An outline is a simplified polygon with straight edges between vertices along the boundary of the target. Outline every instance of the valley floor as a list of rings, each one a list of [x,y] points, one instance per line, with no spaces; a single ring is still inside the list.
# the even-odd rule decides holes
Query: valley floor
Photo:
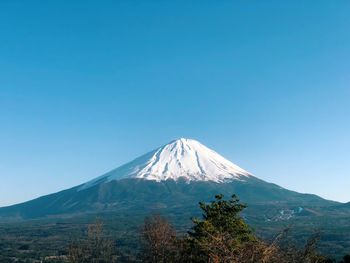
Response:
[[[70,219],[50,220],[35,220],[13,223],[4,223],[0,224],[0,262],[37,262],[34,260],[45,260],[42,262],[65,262],[65,257],[70,244],[85,237],[88,224],[95,222],[97,215],[84,216]],[[309,225],[305,224],[305,220],[293,220],[285,221],[265,222],[264,224],[251,220],[250,223],[255,229],[257,234],[267,239],[271,239],[280,231],[287,227],[291,227],[291,236],[301,244],[305,242],[308,235],[312,234],[316,231],[320,231],[320,240],[318,248],[320,252],[333,258],[338,258],[350,252],[350,236],[345,233],[350,233],[350,224],[346,227],[340,228],[341,222],[349,219],[340,217],[333,221],[323,217],[320,217],[318,222],[314,220]],[[104,222],[107,235],[116,241],[118,251],[122,256],[120,262],[127,262],[134,259],[139,250],[139,242],[138,235],[140,226],[143,222],[144,215],[126,215],[104,214],[98,216]],[[191,227],[190,214],[186,215],[178,215],[170,213],[167,217],[173,222],[179,233],[185,233]],[[316,229],[318,224],[327,225],[328,230],[326,232],[321,229]]]

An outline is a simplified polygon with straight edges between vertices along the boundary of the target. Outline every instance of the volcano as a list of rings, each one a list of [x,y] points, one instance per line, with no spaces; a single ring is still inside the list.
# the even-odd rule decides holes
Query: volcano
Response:
[[[121,213],[126,212],[130,213],[134,212],[145,213],[159,209],[163,209],[181,214],[181,211],[197,206],[198,201],[205,201],[219,193],[226,195],[238,194],[241,200],[249,205],[254,216],[254,207],[260,207],[261,220],[283,220],[301,215],[307,211],[307,207],[330,207],[338,203],[326,200],[318,196],[310,194],[303,194],[288,190],[274,184],[266,182],[256,177],[202,144],[195,140],[182,138],[171,142],[139,157],[134,160],[90,181],[66,190],[45,196],[23,203],[7,207],[0,208],[0,220],[25,219],[52,217],[73,216],[77,214],[110,212]]]

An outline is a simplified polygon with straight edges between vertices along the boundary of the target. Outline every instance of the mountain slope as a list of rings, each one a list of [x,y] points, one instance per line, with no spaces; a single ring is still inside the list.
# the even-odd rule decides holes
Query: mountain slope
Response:
[[[278,207],[321,206],[332,206],[335,202],[327,201],[315,195],[301,194],[284,189],[276,185],[265,182],[256,178],[252,178],[248,181],[234,181],[226,183],[221,183],[201,181],[195,181],[188,183],[184,180],[175,181],[170,179],[166,181],[157,182],[153,180],[136,179],[132,178],[118,180],[96,185],[83,189],[79,186],[17,205],[0,209],[0,216],[9,216],[13,218],[35,218],[49,216],[54,216],[71,215],[85,213],[97,213],[105,211],[116,211],[120,212],[129,210],[134,211],[140,209],[146,213],[157,207],[167,209],[178,208],[181,213],[181,208],[188,207],[196,208],[198,201],[202,200],[206,201],[213,197],[216,193],[221,193],[229,196],[235,193],[246,203],[250,205],[268,205]]]
[[[195,207],[198,201],[207,200],[217,193],[222,193],[228,195],[237,194],[242,200],[250,205],[269,205],[272,210],[277,211],[279,207],[320,206],[330,206],[336,203],[325,200],[317,196],[297,193],[259,179],[198,142],[194,140],[184,139],[179,139],[146,154],[104,175],[76,187],[20,204],[0,209],[0,218],[15,218],[20,219],[68,215],[72,216],[83,213],[99,213],[105,211],[123,211],[135,209],[142,209],[146,211],[159,207],[168,209],[177,208],[181,213],[181,209],[187,206]]]

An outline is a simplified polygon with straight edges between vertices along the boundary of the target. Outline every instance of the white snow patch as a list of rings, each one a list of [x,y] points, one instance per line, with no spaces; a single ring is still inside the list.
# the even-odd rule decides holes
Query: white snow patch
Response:
[[[186,181],[211,181],[219,183],[235,180],[243,180],[252,175],[226,159],[214,151],[208,148],[195,140],[181,138],[161,147],[138,158],[83,185],[80,189],[84,189],[92,186],[96,184],[127,178],[138,178],[148,180],[153,180],[158,182],[170,179],[177,181],[182,178]]]

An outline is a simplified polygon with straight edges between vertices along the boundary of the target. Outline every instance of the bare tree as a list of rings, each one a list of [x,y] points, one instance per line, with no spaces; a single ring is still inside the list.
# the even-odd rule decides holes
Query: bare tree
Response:
[[[69,246],[68,253],[68,262],[75,263],[84,263],[85,261],[85,254],[84,247],[80,244],[82,243],[75,242]]]
[[[285,228],[281,233],[277,235],[275,239],[269,244],[261,242],[261,247],[262,255],[261,262],[264,263],[322,263],[329,262],[328,258],[319,254],[317,251],[317,247],[318,241],[320,237],[320,232],[317,232],[308,239],[304,247],[299,247],[291,240],[287,236],[290,231],[290,228]]]
[[[89,254],[91,258],[90,259],[92,263],[109,262],[107,263],[112,262],[113,248],[113,242],[109,239],[105,238],[103,234],[103,225],[102,221],[98,220],[95,223],[88,226],[88,248]]]
[[[116,262],[115,258],[113,257],[114,253],[114,245],[113,241],[109,239],[104,236],[103,227],[102,221],[98,220],[95,223],[88,225],[87,238],[88,239],[73,243],[69,248],[68,254],[68,258],[69,262],[74,263],[83,263],[87,262],[92,263],[107,263]]]
[[[141,229],[141,243],[142,247],[141,254],[141,258],[143,262],[161,263],[165,263],[174,262],[176,257],[176,245],[177,241],[176,236],[176,231],[170,224],[167,220],[159,215],[153,215],[146,218],[143,225]]]

